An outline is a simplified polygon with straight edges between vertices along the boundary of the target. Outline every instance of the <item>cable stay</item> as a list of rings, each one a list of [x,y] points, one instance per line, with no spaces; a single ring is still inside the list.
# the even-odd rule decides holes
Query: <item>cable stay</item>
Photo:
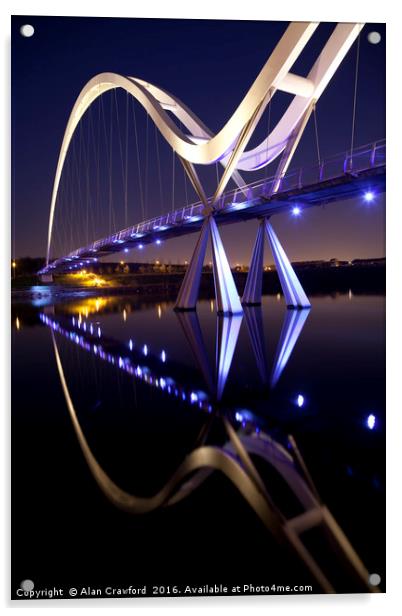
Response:
[[[353,102],[352,125],[351,134],[350,159],[350,170],[352,170],[353,164],[353,156],[355,133],[356,110],[357,100],[358,73],[359,69],[360,47],[360,32],[357,38],[356,58],[355,71],[354,89]]]

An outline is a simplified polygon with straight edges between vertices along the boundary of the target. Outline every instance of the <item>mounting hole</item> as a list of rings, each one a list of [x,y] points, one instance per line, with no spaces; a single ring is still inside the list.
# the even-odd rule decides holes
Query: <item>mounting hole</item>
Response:
[[[20,587],[23,591],[28,592],[32,591],[34,587],[34,583],[33,581],[29,579],[26,579],[21,582]]]
[[[381,37],[380,33],[376,31],[373,31],[368,34],[367,38],[369,42],[370,43],[375,45],[379,43],[381,41]]]
[[[377,586],[380,584],[381,580],[381,579],[380,575],[376,573],[372,573],[369,577],[369,584],[372,586]]]
[[[21,26],[20,30],[20,34],[24,37],[32,37],[35,31],[33,26],[29,24],[25,24]]]

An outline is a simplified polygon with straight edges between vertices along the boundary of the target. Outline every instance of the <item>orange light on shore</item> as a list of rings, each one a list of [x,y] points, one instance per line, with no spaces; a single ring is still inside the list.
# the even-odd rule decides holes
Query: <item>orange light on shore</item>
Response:
[[[105,284],[105,280],[99,277],[95,277],[92,281],[92,285],[97,287],[101,286]]]

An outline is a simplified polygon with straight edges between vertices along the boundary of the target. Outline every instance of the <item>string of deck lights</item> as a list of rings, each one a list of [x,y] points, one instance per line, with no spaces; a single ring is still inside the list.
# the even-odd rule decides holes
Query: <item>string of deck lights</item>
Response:
[[[63,328],[61,324],[40,312],[40,321],[69,340],[88,352],[91,352],[102,360],[116,366],[120,369],[151,386],[157,388],[166,393],[198,407],[200,409],[212,413],[212,408],[207,394],[202,391],[192,391],[178,384],[170,376],[157,376],[151,372],[149,366],[139,365],[134,366],[130,358],[119,356],[104,351],[101,344],[87,341],[83,335]],[[92,323],[86,323],[79,314],[78,318],[72,317],[71,322],[74,327],[98,339],[102,338],[102,332],[100,326],[95,329]],[[254,414],[247,409],[239,409],[234,412],[233,419],[245,429],[250,423],[254,425],[256,421]],[[371,413],[364,420],[365,427],[371,431],[378,427],[377,416]],[[299,392],[294,401],[295,405],[300,409],[306,405],[306,397]],[[166,351],[162,350],[160,355],[153,356],[165,365],[167,358]],[[144,357],[149,357],[149,346],[144,344],[141,350]],[[135,345],[131,338],[127,344],[131,353],[134,349]],[[256,429],[257,434],[260,431]]]
[[[138,364],[134,365],[129,357],[117,356],[110,352],[105,352],[101,344],[86,340],[83,335],[66,329],[58,322],[41,312],[39,316],[42,323],[55,331],[84,350],[117,367],[131,376],[144,382],[145,383],[194,406],[195,404],[201,410],[211,413],[213,409],[206,392],[189,390],[179,384],[172,378],[168,376],[155,375],[148,366]],[[82,329],[88,336],[88,330],[91,334],[95,331],[91,323],[88,328],[88,324],[79,318],[78,320],[73,317],[72,322],[73,326],[81,330],[82,323]],[[163,364],[166,362],[166,354],[163,350],[161,354],[158,358]],[[148,346],[144,345],[142,349],[143,356],[147,357],[149,353]],[[102,336],[101,327],[98,327],[96,333],[99,340]],[[130,340],[129,347],[133,348],[132,340]]]
[[[90,258],[68,267],[68,270],[79,269],[85,266],[85,264],[89,264],[97,262],[99,258],[93,257]],[[372,203],[375,199],[376,195],[371,189],[363,193],[362,198],[367,203]],[[302,209],[300,205],[296,205],[292,207],[291,212],[294,217],[299,217],[302,213]],[[130,248],[126,247],[122,249],[126,254],[130,252],[130,250],[136,248],[139,250],[143,250],[145,246],[142,242]],[[239,208],[247,205],[247,201],[243,203],[236,203],[230,204],[234,207]],[[65,257],[64,261],[70,261],[78,258],[77,254],[70,257]],[[127,242],[117,239],[112,242],[123,245]],[[159,246],[162,244],[162,240],[158,238],[153,242]],[[91,252],[97,252],[94,247]],[[47,268],[53,268],[52,263]],[[134,234],[138,237],[140,234]]]

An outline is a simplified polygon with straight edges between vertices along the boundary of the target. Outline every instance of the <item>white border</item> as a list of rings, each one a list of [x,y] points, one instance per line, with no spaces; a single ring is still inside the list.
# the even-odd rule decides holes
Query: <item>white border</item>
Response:
[[[0,458],[4,475],[1,520],[3,534],[0,576],[2,607],[14,609],[18,613],[24,609],[64,609],[64,613],[103,609],[112,610],[124,608],[135,609],[136,613],[153,613],[162,609],[168,613],[200,612],[242,614],[251,607],[253,613],[267,614],[273,609],[283,614],[322,614],[323,607],[329,613],[346,609],[348,614],[353,610],[354,614],[389,613],[401,602],[398,596],[399,584],[401,536],[400,457],[402,429],[400,349],[401,345],[400,308],[402,304],[400,238],[402,228],[401,178],[402,173],[400,103],[401,49],[401,10],[393,0],[372,3],[343,0],[328,2],[288,0],[282,3],[203,0],[192,4],[188,0],[163,2],[159,0],[150,3],[115,0],[105,5],[94,1],[74,0],[10,2],[6,0],[0,7],[0,25],[2,32],[2,62],[1,133],[3,137],[0,166],[3,197],[1,205],[3,237],[0,243],[2,283],[0,346],[2,357],[0,376],[1,390],[4,394],[1,410],[2,424],[1,428],[2,444]],[[10,243],[9,239],[10,211],[10,166],[9,162],[10,118],[9,88],[10,84],[10,14],[42,15],[193,18],[342,21],[387,22],[387,215],[387,411],[388,415],[387,438],[387,508],[388,512],[387,543],[387,595],[360,595],[217,598],[168,600],[98,600],[66,602],[62,601],[10,602],[9,547],[9,457],[10,453],[9,388],[9,333],[10,329],[9,284]]]

